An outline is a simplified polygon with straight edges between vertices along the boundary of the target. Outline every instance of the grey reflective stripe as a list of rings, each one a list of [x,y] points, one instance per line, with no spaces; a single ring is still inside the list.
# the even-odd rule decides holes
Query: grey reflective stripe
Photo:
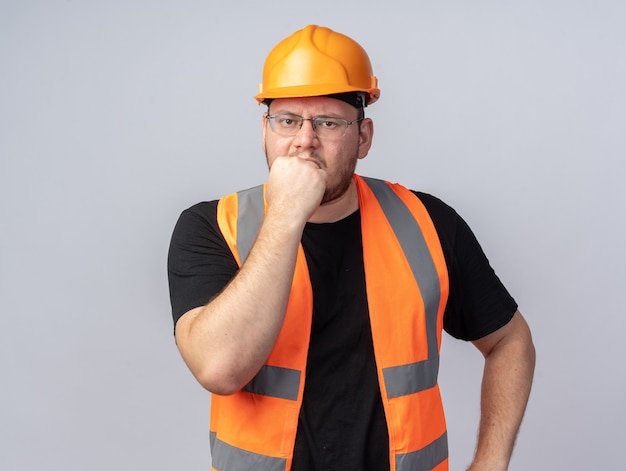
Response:
[[[230,445],[220,440],[216,437],[215,433],[211,432],[210,438],[212,461],[212,467],[219,471],[286,471],[286,458],[279,458],[253,453]]]
[[[300,382],[300,371],[293,369],[264,365],[256,375],[243,389],[248,392],[296,401],[297,401]]]
[[[210,448],[212,454],[213,452],[216,439],[216,432],[210,432],[209,441],[210,439]]]
[[[437,384],[437,380],[439,357],[438,357],[415,363],[386,368],[383,371],[388,397],[397,397],[416,393],[433,387]]]
[[[236,243],[239,254],[240,260],[242,264],[248,256],[259,230],[264,217],[264,207],[263,184],[249,189],[238,192],[238,208],[237,231],[237,239]]]
[[[422,449],[409,453],[396,455],[396,471],[430,471],[446,459],[448,455],[447,433],[444,433],[443,435]]]
[[[425,304],[426,327],[428,350],[428,359],[420,362],[383,369],[384,379],[388,397],[392,398],[411,394],[434,387],[437,382],[439,363],[437,336],[437,320],[440,294],[439,277],[435,266],[421,230],[408,208],[391,188],[384,181],[370,178],[363,178],[375,195],[398,240],[412,271],[421,293]]]

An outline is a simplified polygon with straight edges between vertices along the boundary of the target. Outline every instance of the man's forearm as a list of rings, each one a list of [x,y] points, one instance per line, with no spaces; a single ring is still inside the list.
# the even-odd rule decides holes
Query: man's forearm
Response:
[[[198,381],[208,390],[220,394],[229,394],[239,389],[257,372],[269,354],[280,331],[287,305],[302,226],[286,229],[282,221],[275,222],[270,214],[266,219],[244,266],[222,293],[207,305],[185,314],[177,323],[176,332],[177,345],[186,363]]]
[[[481,394],[481,415],[476,452],[474,460],[468,471],[504,471],[508,469],[516,438],[527,404],[531,387],[535,362],[535,352],[529,329],[521,314],[517,313],[512,320],[505,335],[501,336],[494,344],[485,349],[485,345],[478,342],[477,346],[486,355]]]

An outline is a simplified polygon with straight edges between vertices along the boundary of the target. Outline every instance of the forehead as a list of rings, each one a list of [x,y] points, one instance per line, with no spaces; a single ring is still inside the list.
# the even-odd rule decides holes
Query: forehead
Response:
[[[297,98],[283,98],[273,100],[270,105],[271,113],[288,113],[295,114],[306,117],[315,116],[327,116],[348,117],[351,119],[356,114],[357,110],[352,106],[340,100],[327,97],[299,97]]]

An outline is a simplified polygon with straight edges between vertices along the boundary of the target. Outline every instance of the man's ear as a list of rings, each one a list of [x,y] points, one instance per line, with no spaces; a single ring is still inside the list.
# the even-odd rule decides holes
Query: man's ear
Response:
[[[373,137],[374,131],[373,121],[369,118],[364,118],[360,125],[359,136],[359,140],[358,159],[362,159],[367,156],[372,144]]]
[[[268,119],[266,118],[268,114],[267,112],[264,112],[262,116],[262,149],[265,154],[266,150],[266,145],[265,141],[266,137],[266,131],[268,123]]]

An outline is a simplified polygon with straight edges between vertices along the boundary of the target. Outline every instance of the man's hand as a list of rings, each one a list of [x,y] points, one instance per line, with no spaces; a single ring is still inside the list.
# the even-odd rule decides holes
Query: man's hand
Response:
[[[319,206],[325,191],[327,174],[321,167],[321,163],[312,156],[303,154],[298,156],[288,157],[279,157],[274,160],[271,167],[266,188],[266,199],[268,206],[268,210],[302,223],[306,222]]]

